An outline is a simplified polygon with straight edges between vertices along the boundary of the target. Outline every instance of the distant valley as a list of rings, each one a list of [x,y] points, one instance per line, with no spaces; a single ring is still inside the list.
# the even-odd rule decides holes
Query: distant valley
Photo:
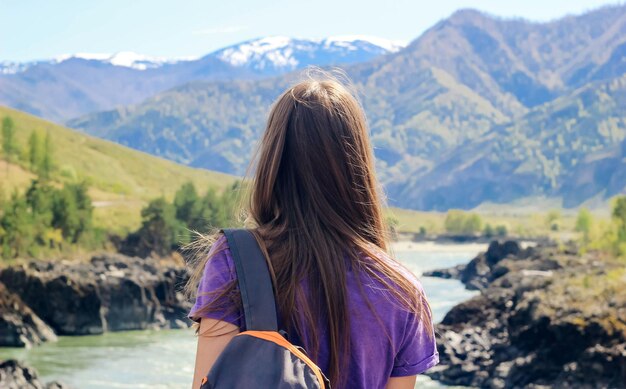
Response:
[[[367,114],[377,160],[378,174],[385,185],[391,205],[422,210],[470,209],[490,202],[504,204],[535,197],[557,198],[564,207],[605,204],[609,198],[626,191],[626,6],[611,6],[545,23],[499,18],[473,10],[460,10],[432,27],[405,47],[362,41],[360,50],[322,50],[317,46],[283,38],[230,47],[198,60],[163,64],[142,70],[77,59],[50,65],[38,65],[22,72],[0,77],[0,102],[56,120],[65,120],[70,127],[191,166],[212,169],[231,174],[243,174],[254,144],[263,130],[269,106],[282,90],[301,77],[300,70],[309,63],[327,66],[341,64],[359,94]],[[55,106],[36,99],[6,100],[3,82],[21,74],[20,83],[49,67],[83,66],[81,61],[114,70],[116,77],[102,75],[101,84],[89,84],[94,94],[108,98],[77,99],[74,106],[57,107],[49,114],[22,105]],[[53,100],[54,94],[20,86],[20,94],[36,93]],[[35,84],[48,91],[62,84]],[[115,81],[133,90],[122,94]],[[84,70],[68,69],[66,74],[88,74]],[[112,108],[98,113],[98,104]]]

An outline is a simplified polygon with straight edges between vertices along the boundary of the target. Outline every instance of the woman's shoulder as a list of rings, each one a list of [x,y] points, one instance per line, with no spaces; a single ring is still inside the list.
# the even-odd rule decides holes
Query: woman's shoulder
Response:
[[[223,281],[232,280],[236,278],[236,273],[231,251],[226,236],[222,233],[220,233],[211,245],[207,254],[207,259],[204,268],[203,281],[213,280],[217,279]]]

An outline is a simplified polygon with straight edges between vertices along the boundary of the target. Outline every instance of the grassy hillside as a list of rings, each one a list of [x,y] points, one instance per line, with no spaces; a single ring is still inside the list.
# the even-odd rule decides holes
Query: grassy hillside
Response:
[[[139,226],[141,209],[150,199],[163,195],[170,200],[182,184],[190,180],[194,183],[200,192],[204,192],[209,186],[222,190],[231,185],[238,177],[201,169],[191,168],[66,128],[19,111],[0,106],[0,118],[11,117],[15,124],[17,140],[21,148],[25,150],[28,138],[32,131],[39,131],[41,136],[50,130],[53,142],[53,153],[57,172],[53,180],[59,184],[84,177],[92,183],[90,194],[94,202],[96,224],[113,231],[126,232]],[[23,191],[36,176],[27,167],[17,163],[8,164],[4,159],[0,159],[0,187],[7,195],[15,189]],[[439,217],[392,207],[390,213],[401,221],[399,228],[404,231],[416,231],[428,220]]]
[[[0,118],[11,117],[15,123],[17,140],[21,148],[25,151],[28,138],[34,129],[42,135],[49,131],[52,136],[56,171],[53,177],[54,182],[60,185],[64,182],[85,178],[91,182],[90,194],[95,204],[95,222],[97,226],[121,233],[136,229],[140,223],[140,210],[150,199],[163,195],[170,200],[183,183],[191,180],[202,193],[210,186],[221,190],[232,184],[238,177],[200,169],[196,169],[181,165],[63,127],[15,110],[0,107]],[[560,207],[556,202],[536,209],[525,209],[523,205],[477,209],[484,222],[493,225],[504,225],[512,234],[527,236],[550,233],[545,224],[545,210]],[[423,212],[391,207],[386,213],[397,222],[396,228],[402,232],[419,232],[422,227],[429,235],[444,233],[445,212]],[[23,162],[7,164],[4,159],[0,159],[0,190],[8,194],[14,189],[23,190],[35,176]],[[563,215],[561,222],[562,231],[572,231],[575,219],[575,212]]]
[[[38,131],[42,137],[50,130],[56,171],[53,180],[59,183],[85,178],[91,183],[90,193],[96,207],[95,214],[97,224],[118,231],[125,231],[138,226],[140,218],[140,209],[148,200],[162,195],[171,200],[175,192],[184,182],[192,181],[202,193],[211,185],[221,191],[236,180],[235,176],[185,166],[66,128],[19,111],[0,106],[0,118],[11,117],[15,124],[17,143],[25,150],[31,131]],[[35,176],[27,167],[14,163],[9,165],[8,170],[6,161],[2,160],[0,164],[1,185],[7,194],[14,189],[24,189]]]

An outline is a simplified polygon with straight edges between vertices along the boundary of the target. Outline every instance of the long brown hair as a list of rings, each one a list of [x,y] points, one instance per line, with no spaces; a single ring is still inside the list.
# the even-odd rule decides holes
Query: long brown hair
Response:
[[[324,71],[321,78],[310,77],[284,90],[271,109],[265,131],[246,173],[247,177],[256,160],[256,171],[241,204],[248,223],[264,251],[272,269],[279,312],[288,332],[295,331],[299,335],[306,333],[310,344],[303,345],[315,361],[318,357],[320,336],[318,329],[321,317],[328,333],[330,358],[328,375],[333,385],[342,386],[342,373],[350,356],[350,323],[346,277],[348,265],[356,272],[365,272],[375,280],[381,282],[401,306],[421,317],[427,327],[431,326],[430,309],[424,297],[404,272],[404,268],[392,259],[389,243],[391,236],[383,211],[386,199],[375,175],[373,151],[370,143],[365,115],[359,102],[344,83]],[[193,297],[208,257],[205,250],[197,262],[187,288]],[[231,301],[236,310],[240,302],[235,283],[230,283],[224,290],[218,291],[216,301]],[[197,247],[207,248],[218,239],[217,232],[201,236]],[[305,278],[311,286],[307,292],[300,286]],[[205,311],[216,308],[208,306]]]

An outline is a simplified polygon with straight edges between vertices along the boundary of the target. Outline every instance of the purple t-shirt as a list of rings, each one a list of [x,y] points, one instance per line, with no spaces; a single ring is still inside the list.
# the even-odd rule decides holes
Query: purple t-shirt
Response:
[[[375,319],[359,289],[355,274],[350,271],[346,274],[351,328],[351,351],[346,388],[384,388],[389,377],[406,376],[420,374],[438,363],[439,357],[436,346],[433,327],[425,325],[418,316],[410,313],[391,302],[389,293],[383,291],[383,285],[360,272],[364,293],[381,320]],[[236,279],[236,269],[225,236],[221,235],[211,248],[209,255],[213,253],[215,247],[223,245],[224,249],[217,253],[206,265],[198,289],[198,293],[195,304],[188,315],[190,319],[198,321],[195,312],[210,301],[210,297],[201,294],[213,291]],[[226,315],[224,310],[210,312],[202,317],[225,320],[244,330],[244,325],[241,313]],[[327,341],[324,332],[320,330],[320,359],[315,361],[327,375],[329,362]],[[423,293],[422,284],[411,274],[407,275]],[[387,330],[392,342],[387,337],[381,323]],[[303,337],[306,345],[306,332]]]

